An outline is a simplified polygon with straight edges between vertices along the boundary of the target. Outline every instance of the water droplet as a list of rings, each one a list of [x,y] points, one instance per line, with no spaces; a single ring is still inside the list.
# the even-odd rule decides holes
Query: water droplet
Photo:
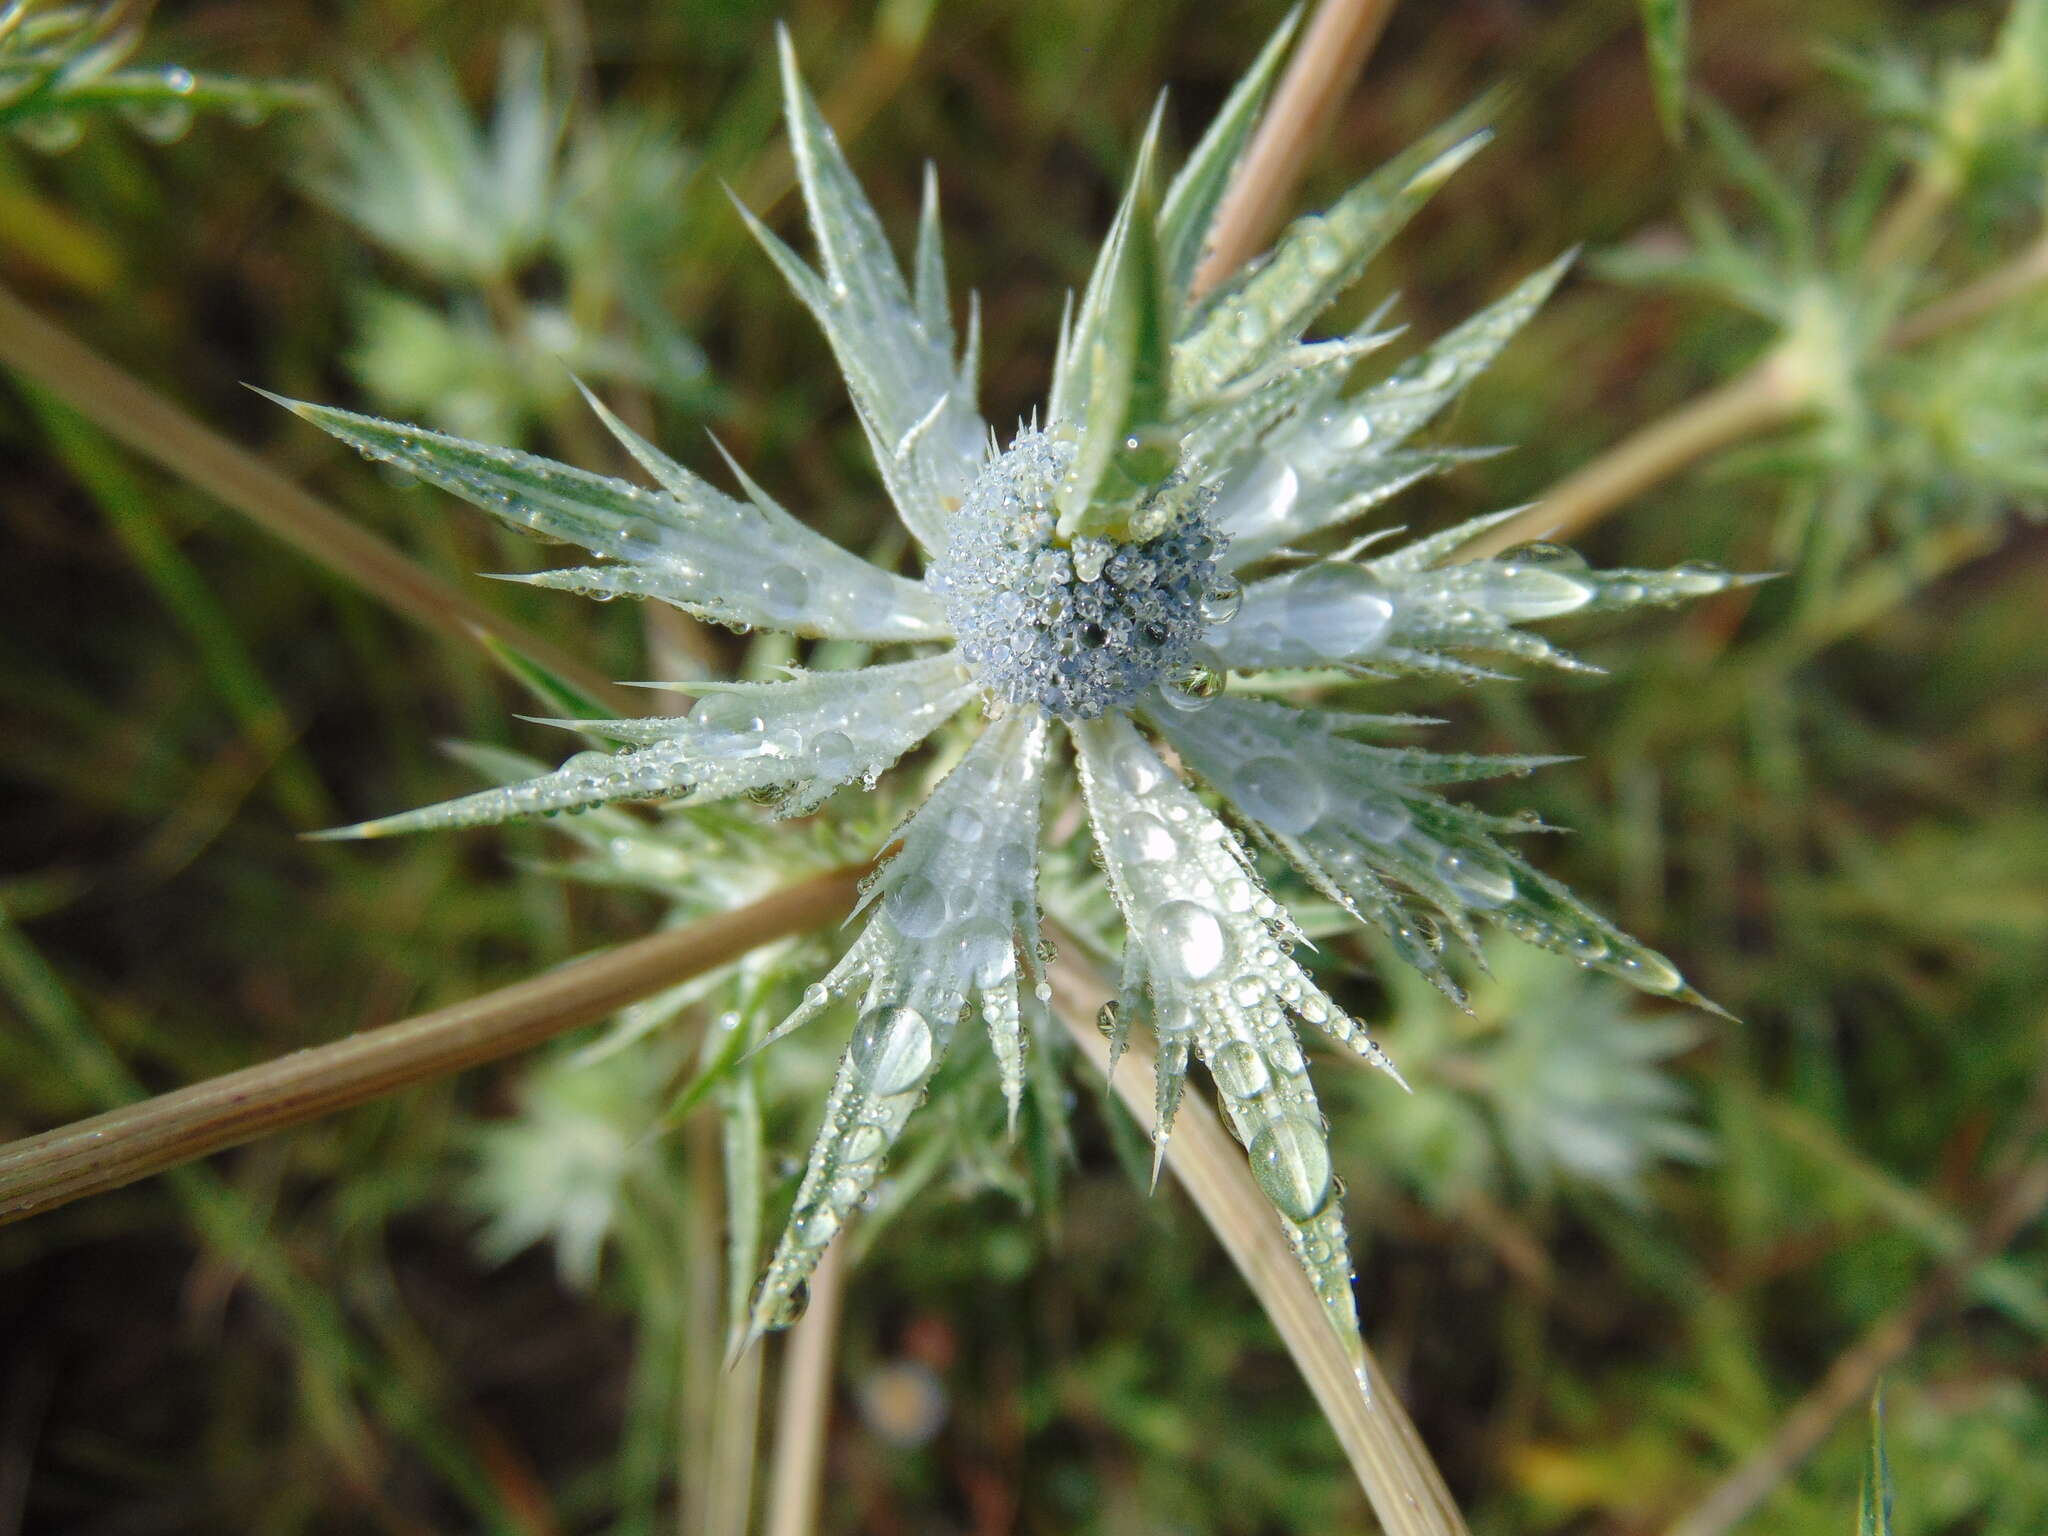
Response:
[[[1139,863],[1159,863],[1172,860],[1178,854],[1178,845],[1173,835],[1162,820],[1149,812],[1137,811],[1126,818],[1122,824],[1123,843],[1129,858]]]
[[[906,1007],[873,1010],[863,1016],[855,1028],[849,1052],[867,1090],[877,1095],[892,1096],[914,1090],[922,1084],[934,1064],[934,1044],[930,1029],[921,1013]]]
[[[885,913],[898,931],[911,940],[928,938],[943,930],[948,920],[948,905],[945,893],[933,882],[921,876],[911,875],[893,888],[885,899]]]
[[[701,697],[693,707],[688,717],[693,723],[705,729],[734,735],[752,735],[760,733],[766,725],[751,701],[744,694],[720,692]]]
[[[970,844],[980,841],[986,828],[982,816],[974,809],[963,806],[955,809],[947,819],[946,830],[948,837],[957,842]]]
[[[1393,621],[1394,605],[1380,581],[1361,566],[1325,561],[1290,579],[1282,596],[1288,637],[1317,657],[1353,660],[1374,650],[1383,642]]]
[[[1204,708],[1224,691],[1226,675],[1215,669],[1197,666],[1160,686],[1161,695],[1169,705],[1183,712],[1192,712]]]
[[[1128,742],[1117,750],[1114,760],[1115,773],[1129,793],[1140,796],[1148,794],[1166,778],[1167,771],[1151,748],[1142,741]]]
[[[1118,1026],[1119,1012],[1117,1005],[1113,1000],[1102,1004],[1097,1014],[1096,1025],[1099,1032],[1105,1036],[1113,1036]]]
[[[1398,841],[1411,823],[1410,815],[1400,802],[1390,800],[1384,802],[1362,801],[1352,809],[1350,820],[1353,829],[1366,840],[1389,847]]]
[[[1539,566],[1563,572],[1582,571],[1588,569],[1588,562],[1578,551],[1555,543],[1539,541],[1520,544],[1503,551],[1498,558],[1502,563],[1526,567]]]
[[[1016,968],[1015,946],[1008,927],[990,920],[983,920],[968,926],[958,940],[960,956],[975,985],[983,989],[995,988],[1013,975]]]
[[[767,1319],[767,1326],[777,1330],[789,1328],[801,1319],[808,1307],[810,1294],[808,1282],[800,1280],[784,1295],[777,1299]]]
[[[1683,976],[1658,953],[1644,949],[1637,949],[1621,955],[1616,962],[1617,968],[1633,982],[1644,989],[1664,994],[1676,993],[1684,988]]]
[[[851,777],[857,766],[856,754],[853,742],[845,733],[833,729],[817,733],[810,740],[810,754],[818,777],[834,780],[842,780]]]
[[[1170,976],[1186,982],[1199,982],[1213,975],[1224,965],[1228,950],[1227,939],[1217,918],[1206,908],[1193,901],[1181,899],[1164,902],[1152,912],[1148,932],[1151,949],[1159,966]]]
[[[1219,1047],[1209,1059],[1210,1072],[1220,1091],[1227,1097],[1238,1099],[1250,1098],[1264,1091],[1271,1081],[1270,1069],[1263,1056],[1252,1045],[1240,1040],[1231,1040]]]
[[[1201,602],[1201,615],[1205,622],[1213,626],[1227,624],[1237,613],[1242,605],[1243,591],[1241,584],[1233,577],[1226,575],[1219,577],[1204,595]]]
[[[1248,816],[1283,834],[1302,833],[1314,825],[1327,808],[1327,795],[1322,781],[1295,759],[1275,754],[1251,758],[1234,769],[1231,786],[1236,805]]]
[[[1057,945],[1049,938],[1041,937],[1034,946],[1034,954],[1039,964],[1049,966],[1056,961],[1058,954]]]
[[[1474,907],[1490,907],[1502,905],[1513,899],[1516,893],[1515,881],[1508,871],[1495,867],[1472,854],[1442,848],[1435,857],[1435,868],[1438,875],[1449,887]]]
[[[1307,1222],[1328,1206],[1332,1191],[1332,1172],[1328,1149],[1318,1129],[1304,1117],[1284,1114],[1261,1128],[1252,1139],[1249,1150],[1252,1172],[1263,1191],[1282,1213],[1296,1222]]]
[[[1482,581],[1477,601],[1492,614],[1512,622],[1539,620],[1563,615],[1584,607],[1592,598],[1595,590],[1589,583],[1542,565],[1523,565],[1504,560],[1497,563]]]
[[[760,587],[763,609],[772,620],[789,621],[801,615],[810,597],[810,580],[802,570],[788,564],[779,564],[769,568],[761,578]]]

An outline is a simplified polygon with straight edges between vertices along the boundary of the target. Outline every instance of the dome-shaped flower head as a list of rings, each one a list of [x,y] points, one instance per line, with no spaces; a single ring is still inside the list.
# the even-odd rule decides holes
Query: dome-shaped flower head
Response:
[[[903,648],[903,659],[761,683],[711,684],[681,718],[561,722],[620,745],[531,780],[345,830],[356,837],[476,825],[627,800],[777,796],[781,814],[810,813],[842,786],[874,778],[963,710],[979,707],[986,725],[897,835],[900,846],[867,889],[860,935],[779,1032],[852,995],[860,1008],[793,1211],[754,1306],[755,1331],[783,1321],[825,1246],[873,1186],[890,1149],[971,1009],[984,1023],[1014,1112],[1045,1000],[1036,887],[1043,793],[1053,752],[1072,749],[1107,882],[1127,923],[1117,1037],[1141,1014],[1156,1038],[1162,1152],[1191,1060],[1199,1057],[1336,1330],[1357,1350],[1351,1269],[1323,1123],[1296,1031],[1301,1023],[1391,1072],[1365,1027],[1335,1005],[1291,954],[1298,930],[1255,873],[1254,846],[1285,860],[1455,997],[1434,940],[1441,930],[1472,944],[1481,920],[1666,996],[1698,1001],[1677,972],[1502,844],[1523,826],[1446,801],[1441,786],[1535,767],[1537,759],[1434,754],[1355,739],[1404,722],[1231,694],[1229,674],[1496,677],[1474,654],[1584,668],[1521,624],[1714,592],[1738,579],[1710,569],[1598,572],[1553,547],[1453,564],[1454,552],[1493,517],[1389,549],[1376,534],[1321,557],[1290,552],[1468,453],[1407,444],[1492,358],[1562,274],[1555,264],[1372,385],[1349,388],[1361,360],[1393,339],[1375,320],[1346,336],[1305,340],[1316,318],[1484,137],[1453,125],[1395,159],[1209,294],[1191,291],[1206,232],[1284,48],[1276,36],[1162,196],[1154,193],[1157,114],[1099,261],[1060,338],[1042,419],[1000,444],[976,411],[976,326],[956,342],[930,178],[909,281],[782,42],[788,123],[820,263],[811,266],[748,214],[755,236],[827,333],[892,501],[922,550],[921,581],[874,568],[796,520],[735,464],[742,499],[724,495],[593,404],[657,488],[324,407],[292,406],[327,431],[528,531],[588,548],[602,562],[526,579],[598,597],[638,594],[729,625]]]

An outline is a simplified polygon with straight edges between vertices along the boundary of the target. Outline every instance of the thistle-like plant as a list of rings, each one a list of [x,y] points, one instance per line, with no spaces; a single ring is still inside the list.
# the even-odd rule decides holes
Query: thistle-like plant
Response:
[[[380,284],[357,300],[359,339],[348,359],[368,393],[390,408],[418,412],[449,430],[517,439],[534,418],[575,403],[569,375],[688,401],[703,372],[702,354],[658,302],[660,261],[680,234],[680,189],[695,168],[692,157],[663,124],[623,107],[604,117],[582,111],[572,94],[552,79],[536,40],[514,33],[503,44],[493,105],[487,122],[472,115],[446,62],[424,57],[360,74],[354,108],[329,114],[326,158],[306,179],[311,192],[436,291],[429,300]]]
[[[1413,445],[1417,433],[1485,366],[1563,274],[1559,261],[1373,384],[1348,389],[1360,361],[1394,339],[1378,315],[1343,336],[1306,340],[1314,321],[1485,137],[1456,122],[1396,158],[1210,293],[1192,291],[1206,232],[1285,47],[1276,36],[1162,195],[1155,192],[1157,113],[1101,256],[1059,339],[1046,412],[1001,444],[976,412],[977,325],[955,340],[930,177],[909,282],[782,41],[787,118],[821,268],[813,268],[743,209],[761,245],[826,331],[893,503],[923,551],[921,580],[884,571],[827,542],[733,464],[744,497],[727,497],[591,402],[658,489],[329,407],[284,402],[348,443],[539,535],[584,546],[604,562],[519,579],[600,598],[644,595],[722,624],[906,649],[907,658],[759,683],[702,683],[686,717],[557,721],[622,749],[578,754],[558,771],[332,834],[359,837],[488,824],[633,800],[772,798],[783,816],[813,812],[842,786],[875,778],[972,704],[988,721],[908,821],[866,894],[861,933],[770,1038],[858,992],[860,1012],[788,1223],[751,1308],[753,1334],[787,1320],[818,1257],[863,1200],[971,1008],[986,1024],[1013,1118],[1024,1089],[1026,1044],[1049,1002],[1036,885],[1042,802],[1059,739],[1070,742],[1106,880],[1127,928],[1113,1051],[1142,1013],[1156,1037],[1162,1155],[1192,1058],[1200,1057],[1333,1326],[1360,1360],[1345,1226],[1296,1021],[1391,1072],[1365,1026],[1339,1009],[1291,953],[1300,930],[1258,880],[1256,852],[1283,857],[1454,998],[1439,932],[1473,945],[1482,920],[1664,996],[1700,1002],[1676,970],[1511,851],[1501,838],[1528,827],[1444,799],[1442,786],[1534,768],[1538,759],[1433,753],[1358,740],[1412,722],[1250,696],[1333,682],[1416,674],[1467,681],[1501,676],[1483,657],[1592,669],[1521,626],[1530,621],[1675,601],[1739,582],[1719,569],[1596,571],[1556,547],[1457,564],[1457,548],[1494,517],[1401,544],[1380,531],[1318,556],[1297,551],[1470,451]]]
[[[38,0],[0,0],[0,129],[13,132],[34,147],[50,151],[66,150],[81,139],[88,119],[111,114],[121,116],[147,137],[163,142],[183,134],[199,112],[224,110],[245,121],[259,120],[277,107],[305,105],[310,93],[296,85],[197,73],[182,66],[133,66],[129,62],[142,40],[148,6],[121,0],[98,4],[48,4]]]

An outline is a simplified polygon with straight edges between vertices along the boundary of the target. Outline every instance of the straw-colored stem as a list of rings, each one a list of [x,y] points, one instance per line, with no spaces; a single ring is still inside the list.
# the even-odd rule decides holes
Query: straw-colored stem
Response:
[[[1394,0],[1322,0],[1300,41],[1216,213],[1192,285],[1193,295],[1203,294],[1264,249],[1293,198],[1310,154],[1327,131],[1341,101],[1367,60],[1394,7]]]
[[[1485,558],[1530,540],[1566,540],[1584,531],[1611,511],[1702,458],[1796,419],[1811,406],[1811,389],[1791,352],[1780,348],[1749,369],[1627,437],[1585,467],[1566,478],[1523,511],[1462,547],[1461,559]]]
[[[629,1003],[732,960],[763,944],[831,922],[851,905],[861,871],[847,869],[796,884],[749,906],[587,957],[478,998],[216,1078],[0,1147],[0,1224],[117,1187],[210,1154],[407,1087],[530,1048],[567,1030],[598,1021]]]
[[[1949,1306],[1975,1271],[2002,1250],[2048,1206],[2048,1158],[2039,1158],[2023,1166],[2008,1183],[1963,1254],[1934,1272],[1904,1303],[1886,1313],[1837,1358],[1818,1384],[1786,1415],[1769,1441],[1754,1455],[1720,1481],[1694,1509],[1669,1528],[1666,1536],[1725,1536],[1819,1448],[1843,1416],[1869,1400],[1883,1373],[1906,1355],[1928,1324]]]
[[[2044,233],[2010,260],[1990,272],[1901,321],[1887,337],[1888,344],[1898,349],[1915,346],[1980,319],[2048,281],[2048,233]]]
[[[423,627],[467,641],[477,632],[492,636],[624,711],[637,712],[639,703],[550,642],[501,617],[419,566],[398,549],[315,497],[257,457],[218,435],[152,388],[97,353],[0,286],[0,364],[45,389],[119,441],[177,475]]]
[[[1198,1093],[1190,1089],[1181,1102],[1168,1146],[1167,1163],[1251,1287],[1313,1393],[1387,1536],[1467,1536],[1467,1527],[1426,1448],[1368,1347],[1366,1358],[1373,1396],[1362,1395],[1350,1361],[1282,1232],[1278,1217],[1252,1177],[1244,1153]],[[1076,1044],[1099,1070],[1109,1070],[1108,1046],[1093,1022],[1113,993],[1106,983],[1082,962],[1072,958],[1077,946],[1067,939],[1052,969],[1055,1011]],[[1117,1064],[1112,1085],[1135,1118],[1149,1131],[1155,1112],[1155,1078],[1150,1064],[1134,1049]]]
[[[1460,558],[1483,558],[1533,539],[1567,538],[1584,531],[1621,506],[1703,458],[1804,416],[1816,406],[1815,378],[1789,346],[1779,346],[1746,371],[1629,436],[1588,465],[1564,479],[1518,515],[1464,546]],[[1910,349],[1981,319],[2048,282],[2048,234],[2043,234],[2009,261],[1900,321],[1884,338],[1888,349]]]
[[[790,1331],[782,1363],[772,1464],[768,1476],[768,1509],[764,1536],[813,1536],[821,1490],[839,1320],[846,1276],[846,1247],[843,1241],[831,1244],[809,1280],[809,1302],[802,1320]]]

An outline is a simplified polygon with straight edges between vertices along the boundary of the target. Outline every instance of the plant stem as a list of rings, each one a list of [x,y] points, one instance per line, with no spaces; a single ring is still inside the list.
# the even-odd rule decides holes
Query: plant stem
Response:
[[[1625,503],[1704,457],[1805,415],[1816,403],[1813,377],[1783,344],[1741,374],[1625,438],[1599,458],[1563,480],[1517,516],[1479,536],[1460,551],[1461,559],[1484,558],[1528,540],[1567,537],[1585,530]],[[1973,322],[2048,282],[2048,232],[2009,260],[1976,280],[1901,320],[1884,338],[1886,348],[1904,351]]]
[[[428,629],[467,641],[478,631],[494,637],[626,712],[639,713],[636,701],[547,640],[498,615],[424,569],[403,552],[304,490],[259,458],[218,435],[156,391],[47,320],[0,285],[0,363],[51,393],[122,443],[199,488],[306,555]]]
[[[850,907],[862,870],[850,868],[800,882],[743,908],[603,951],[475,999],[219,1077],[0,1147],[0,1224],[125,1184],[212,1153],[406,1087],[527,1049],[570,1029],[598,1021],[626,1004],[730,961],[762,944],[827,923]]]
[[[1868,1400],[1883,1372],[1905,1356],[1929,1322],[1948,1306],[1979,1266],[2002,1251],[2048,1204],[2048,1157],[2024,1165],[2008,1182],[1964,1254],[1931,1275],[1908,1300],[1879,1319],[1839,1356],[1819,1383],[1786,1415],[1768,1444],[1717,1484],[1695,1509],[1668,1529],[1667,1536],[1721,1536],[1745,1518],[1775,1487],[1817,1449],[1843,1415]]]
[[[1532,539],[1568,539],[1692,462],[1798,418],[1811,404],[1811,390],[1792,353],[1780,347],[1738,376],[1713,388],[1668,415],[1634,432],[1589,464],[1564,479],[1518,515],[1484,533],[1460,549],[1460,559],[1485,558]]]
[[[1975,321],[2048,280],[2048,233],[2044,233],[2010,260],[1981,277],[1901,321],[1887,336],[1887,344],[1895,348],[1909,348]]]
[[[1190,289],[1198,297],[1261,252],[1298,188],[1308,157],[1328,129],[1343,98],[1367,60],[1394,7],[1394,0],[1322,0],[1302,37],[1218,208]]]
[[[831,1244],[811,1276],[808,1306],[803,1317],[790,1334],[783,1358],[772,1466],[769,1472],[769,1506],[763,1536],[811,1536],[815,1529],[829,1415],[836,1340],[845,1284],[846,1246],[843,1241]]]
[[[1276,1214],[1252,1178],[1244,1153],[1196,1091],[1187,1092],[1176,1115],[1166,1161],[1251,1287],[1313,1393],[1387,1536],[1468,1536],[1467,1527],[1419,1435],[1368,1347],[1365,1357],[1373,1391],[1369,1401],[1360,1391],[1353,1368],[1283,1235]],[[1072,958],[1080,948],[1069,936],[1061,936],[1061,958],[1051,966],[1055,1011],[1079,1048],[1100,1071],[1109,1071],[1108,1044],[1092,1022],[1113,991],[1085,962]],[[1154,1071],[1142,1052],[1133,1049],[1119,1063],[1111,1083],[1137,1121],[1149,1130],[1154,1118]]]

